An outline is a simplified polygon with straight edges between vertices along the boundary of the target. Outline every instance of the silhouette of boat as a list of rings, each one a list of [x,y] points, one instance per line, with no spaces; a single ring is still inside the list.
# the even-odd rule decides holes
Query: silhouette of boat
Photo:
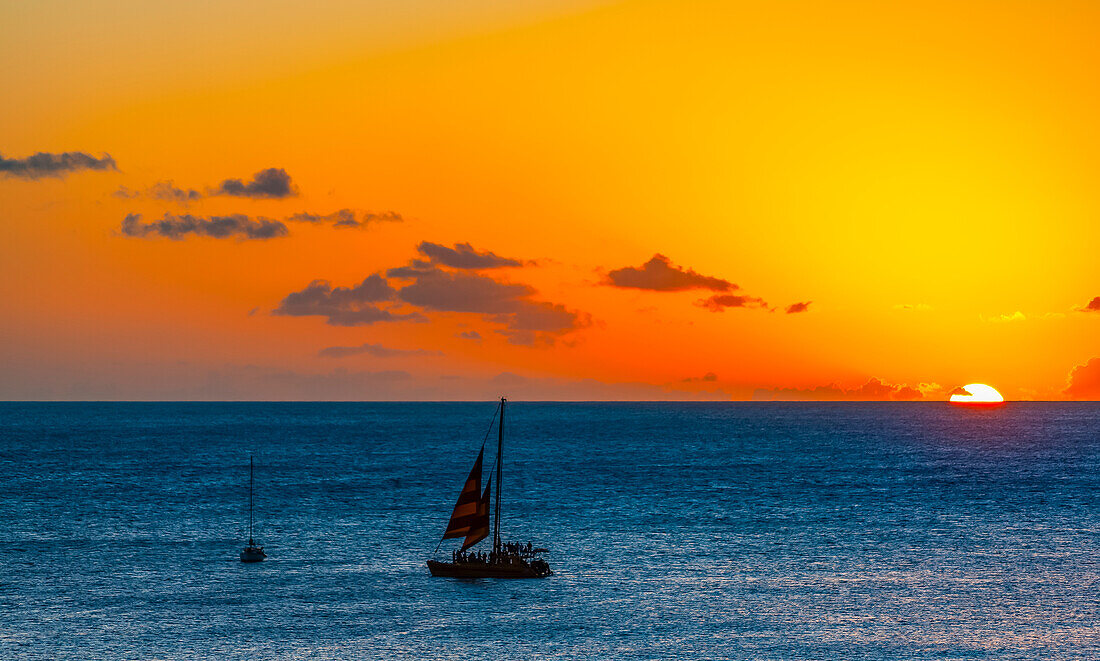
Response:
[[[501,398],[498,408],[498,451],[496,457],[496,491],[493,499],[491,474],[484,490],[480,489],[485,440],[460,494],[443,537],[436,549],[437,553],[443,541],[450,538],[464,538],[461,548],[452,552],[451,562],[429,559],[426,564],[432,576],[463,578],[538,578],[552,575],[549,565],[543,555],[549,552],[547,548],[536,548],[529,544],[501,542],[500,528],[503,436],[506,399]],[[490,508],[493,512],[492,547],[488,554],[469,550],[490,535]],[[486,441],[492,428],[492,422],[486,433]]]
[[[241,562],[249,563],[262,561],[267,557],[262,546],[256,546],[253,537],[253,459],[250,454],[250,477],[249,500],[249,537],[248,546],[243,549],[240,554],[240,558]]]

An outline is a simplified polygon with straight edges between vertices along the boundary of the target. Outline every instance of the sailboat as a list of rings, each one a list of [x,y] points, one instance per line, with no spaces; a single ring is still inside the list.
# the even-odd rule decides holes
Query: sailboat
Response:
[[[243,549],[240,554],[240,561],[246,563],[259,562],[263,560],[267,557],[262,546],[256,546],[253,537],[253,459],[250,454],[250,476],[249,499],[249,535],[248,546]]]
[[[499,404],[498,445],[495,468],[496,478],[495,500],[493,495],[491,474],[483,492],[480,485],[484,452],[484,443],[461,491],[440,544],[448,538],[463,538],[461,549],[452,552],[451,562],[429,559],[426,564],[432,576],[463,578],[537,578],[553,575],[548,563],[542,555],[549,552],[546,548],[535,548],[530,544],[509,543],[501,541],[500,526],[503,438],[506,399],[502,397]],[[470,551],[474,546],[490,535],[490,510],[493,510],[492,547],[489,553]]]

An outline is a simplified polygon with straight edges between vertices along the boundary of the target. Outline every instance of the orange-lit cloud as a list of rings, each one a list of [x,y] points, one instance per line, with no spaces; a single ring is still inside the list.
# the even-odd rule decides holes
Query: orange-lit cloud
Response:
[[[1100,399],[1100,357],[1094,357],[1084,364],[1074,367],[1069,376],[1068,385],[1062,393],[1066,396],[1073,399],[1092,400]]]
[[[151,3],[125,16],[92,3],[24,3],[0,16],[11,66],[0,67],[0,89],[17,102],[0,104],[0,188],[5,224],[0,260],[0,396],[7,398],[208,397],[203,385],[224,378],[221,396],[246,398],[471,398],[513,387],[518,397],[750,398],[756,386],[790,397],[943,399],[956,384],[986,381],[1011,399],[1088,397],[1088,362],[1067,385],[1069,368],[1096,354],[1096,253],[1100,215],[1096,75],[1100,67],[1100,3],[967,2],[965,13],[952,3],[773,3],[574,0],[279,4],[260,11],[251,0],[222,0],[220,22],[172,3]],[[387,370],[341,371],[318,348],[353,351],[367,345],[413,352],[379,357],[366,348],[337,364],[362,365],[384,360]]]

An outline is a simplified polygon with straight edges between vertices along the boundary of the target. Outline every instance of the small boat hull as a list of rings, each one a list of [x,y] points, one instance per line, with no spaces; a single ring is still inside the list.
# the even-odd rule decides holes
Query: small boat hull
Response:
[[[548,567],[542,573],[528,564],[500,564],[474,563],[452,563],[428,560],[427,565],[432,576],[474,579],[475,578],[500,578],[505,579],[538,578],[549,576],[553,573]]]
[[[262,547],[249,547],[242,550],[240,554],[240,562],[251,563],[263,561],[267,557]]]

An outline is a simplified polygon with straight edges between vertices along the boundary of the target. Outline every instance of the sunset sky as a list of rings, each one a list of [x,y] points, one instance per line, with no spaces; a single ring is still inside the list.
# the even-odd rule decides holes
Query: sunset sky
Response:
[[[269,2],[42,2],[0,4],[0,221],[0,398],[5,399],[566,399],[944,399],[961,384],[989,383],[1009,399],[1100,399],[1100,2],[603,2],[532,0]]]

